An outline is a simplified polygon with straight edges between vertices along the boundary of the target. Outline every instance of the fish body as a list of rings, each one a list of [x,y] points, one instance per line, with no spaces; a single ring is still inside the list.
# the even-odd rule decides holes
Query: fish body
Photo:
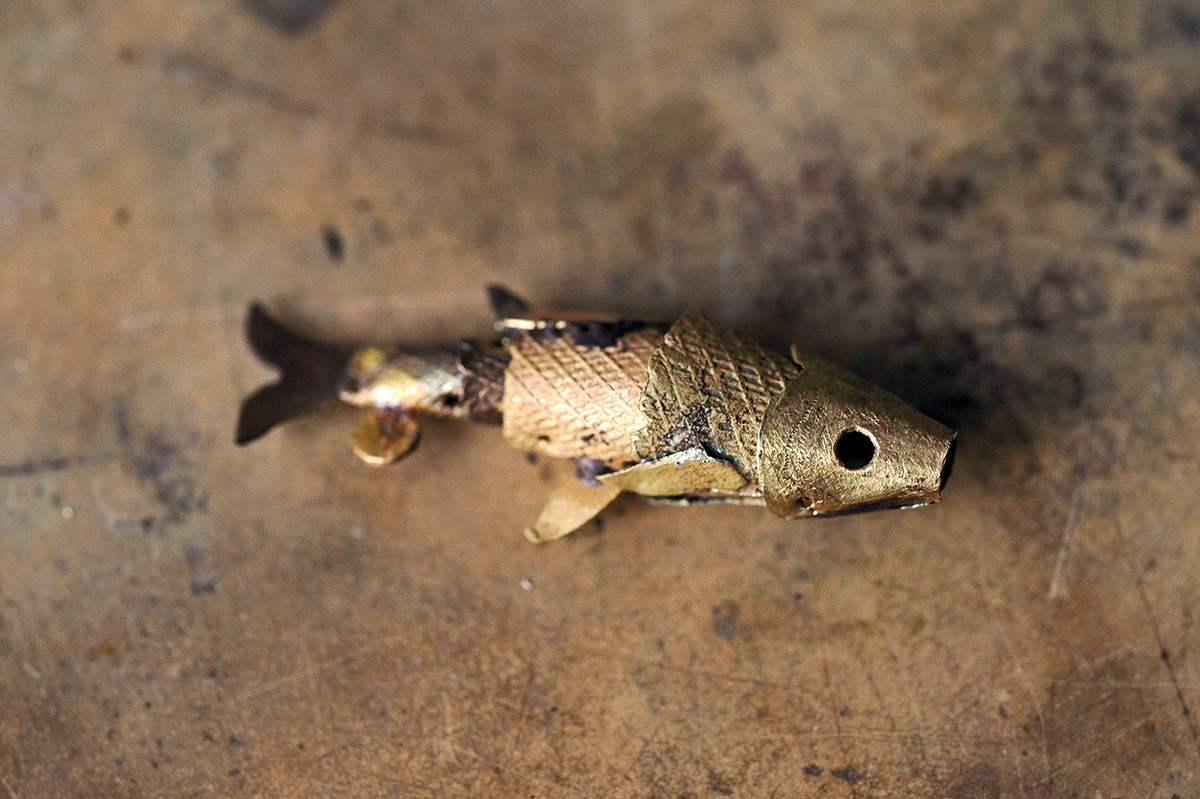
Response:
[[[799,353],[779,354],[692,310],[668,326],[595,314],[535,313],[517,296],[494,286],[489,291],[496,317],[497,341],[465,341],[453,348],[423,352],[381,347],[341,349],[308,340],[282,327],[257,306],[251,308],[247,329],[254,351],[283,370],[281,381],[263,388],[243,404],[236,441],[246,443],[322,398],[333,397],[366,409],[352,436],[353,451],[366,462],[382,466],[408,454],[419,441],[419,414],[498,424],[513,447],[577,463],[579,479],[559,484],[526,536],[537,542],[562,537],[587,522],[623,491],[674,502],[728,502],[763,505],[780,517],[829,515],[883,507],[912,507],[938,501],[952,460],[955,433],[882,389],[827,360]]]

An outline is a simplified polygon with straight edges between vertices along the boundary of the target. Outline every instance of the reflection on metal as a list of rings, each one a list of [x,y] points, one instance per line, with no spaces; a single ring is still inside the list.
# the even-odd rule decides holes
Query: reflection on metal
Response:
[[[604,485],[651,497],[702,496],[710,493],[716,496],[741,489],[748,481],[728,462],[711,456],[699,446],[655,460],[644,461],[623,470],[601,475],[597,479]]]

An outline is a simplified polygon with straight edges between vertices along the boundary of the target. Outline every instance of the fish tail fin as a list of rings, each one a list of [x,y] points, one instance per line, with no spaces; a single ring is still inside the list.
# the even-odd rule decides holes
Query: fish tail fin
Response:
[[[256,439],[281,422],[301,414],[323,400],[336,398],[339,381],[345,371],[350,353],[345,349],[308,339],[288,329],[267,314],[259,304],[255,303],[250,307],[246,322],[247,338],[252,349],[262,360],[278,367],[282,374],[277,382],[263,386],[241,404],[235,441],[240,446]]]

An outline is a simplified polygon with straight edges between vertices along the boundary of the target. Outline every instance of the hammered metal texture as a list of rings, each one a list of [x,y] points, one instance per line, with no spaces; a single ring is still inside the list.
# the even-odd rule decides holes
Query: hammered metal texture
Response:
[[[661,332],[648,328],[624,334],[613,347],[590,347],[577,345],[568,337],[517,336],[507,344],[512,357],[505,377],[503,433],[514,446],[555,457],[586,458],[604,461],[619,469],[637,460],[631,441],[631,434],[646,423],[638,404],[647,380],[647,362],[664,337]]]
[[[648,425],[634,436],[635,451],[644,460],[655,459],[699,445],[714,450],[732,463],[747,480],[756,480],[757,433],[768,403],[799,371],[785,356],[775,353],[694,311],[688,311],[668,330],[663,344],[650,359],[648,383],[640,405]]]

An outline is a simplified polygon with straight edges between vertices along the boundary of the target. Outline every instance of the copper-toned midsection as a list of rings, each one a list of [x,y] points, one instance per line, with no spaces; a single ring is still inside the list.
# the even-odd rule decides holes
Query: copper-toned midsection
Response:
[[[487,344],[476,342],[463,342],[459,357],[459,369],[463,379],[462,400],[469,421],[498,425],[502,423],[501,405],[504,389],[504,375],[510,360],[509,352],[497,344]]]
[[[663,339],[661,330],[643,327],[624,334],[610,346],[581,345],[569,336],[519,335],[508,342],[511,358],[505,378],[503,404],[503,426],[505,435],[514,446],[556,457],[596,459],[618,468],[637,462],[630,436],[646,423],[638,405],[647,380],[647,364],[651,354]]]

